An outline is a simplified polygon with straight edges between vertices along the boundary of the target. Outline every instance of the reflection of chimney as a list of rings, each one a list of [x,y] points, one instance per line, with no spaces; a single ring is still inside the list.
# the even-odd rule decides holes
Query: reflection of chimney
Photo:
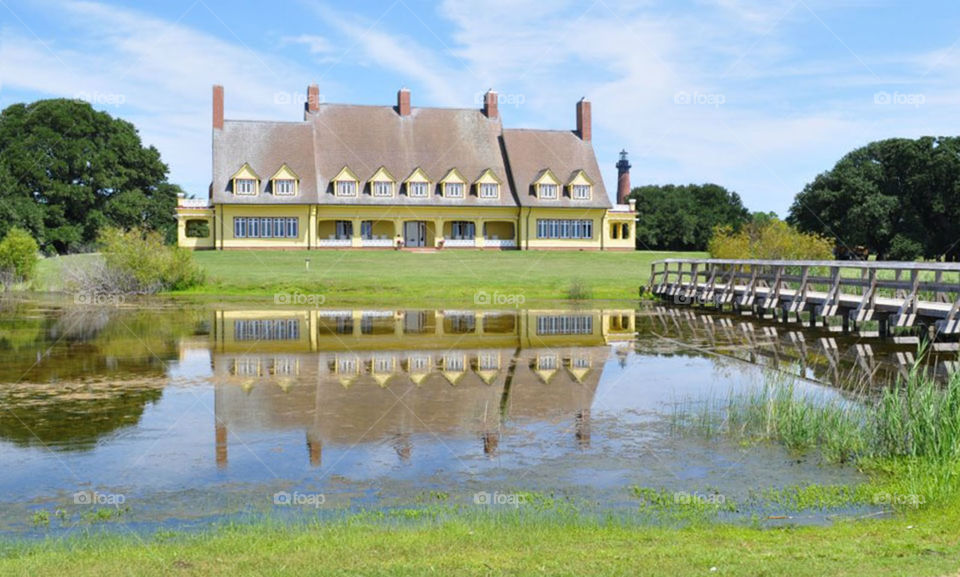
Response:
[[[631,166],[628,159],[628,153],[623,149],[620,154],[620,158],[616,165],[618,173],[617,204],[628,204],[628,198],[631,192],[630,173]]]
[[[495,431],[484,433],[482,437],[483,441],[484,454],[491,457],[497,454],[499,443],[499,432]]]
[[[586,408],[577,413],[576,418],[576,438],[581,449],[582,448],[588,448],[590,444],[591,431],[590,426],[590,408]]]
[[[307,434],[306,441],[309,457],[309,462],[312,467],[320,467],[322,459],[322,441],[318,439],[313,439],[309,431]]]
[[[215,427],[216,447],[216,463],[218,468],[221,469],[226,468],[228,461],[228,431],[226,426],[220,421],[218,419]]]

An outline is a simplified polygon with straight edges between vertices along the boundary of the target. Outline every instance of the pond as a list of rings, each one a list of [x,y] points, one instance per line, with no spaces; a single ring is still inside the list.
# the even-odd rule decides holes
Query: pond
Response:
[[[796,375],[802,387],[830,396],[845,396],[844,386],[877,386],[893,381],[914,362],[918,344],[908,339],[878,340],[659,306],[496,310],[296,309],[252,304],[217,305],[151,301],[115,306],[81,306],[54,302],[5,300],[0,311],[0,531],[25,535],[71,530],[79,520],[117,519],[126,528],[143,529],[204,527],[214,522],[253,515],[300,518],[346,511],[394,509],[441,501],[480,507],[514,506],[532,494],[562,498],[597,512],[632,512],[637,506],[634,487],[654,487],[680,495],[719,495],[739,500],[752,491],[809,484],[852,484],[862,480],[852,467],[826,466],[815,456],[798,456],[776,446],[749,446],[673,433],[671,415],[681,401],[758,386],[773,371]],[[956,345],[938,344],[926,360],[941,376],[956,369]],[[837,510],[792,516],[795,522],[825,522]]]

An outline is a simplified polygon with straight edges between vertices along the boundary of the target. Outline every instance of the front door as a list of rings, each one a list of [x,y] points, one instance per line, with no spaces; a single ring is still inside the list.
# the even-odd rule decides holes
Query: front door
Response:
[[[425,247],[426,231],[426,224],[422,221],[409,221],[404,223],[404,238],[406,247]]]

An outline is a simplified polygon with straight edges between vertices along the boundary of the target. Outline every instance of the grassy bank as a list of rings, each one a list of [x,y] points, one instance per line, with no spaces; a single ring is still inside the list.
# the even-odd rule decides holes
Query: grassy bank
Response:
[[[384,303],[473,303],[479,293],[529,301],[569,299],[573,297],[592,299],[635,299],[639,287],[647,282],[651,261],[676,256],[703,256],[703,253],[526,251],[488,252],[447,250],[433,253],[381,251],[313,251],[309,252],[257,251],[196,252],[194,256],[205,272],[206,283],[184,294],[272,297],[277,292],[298,292],[322,296],[329,305]],[[37,287],[48,290],[58,290],[58,269],[73,260],[86,258],[82,255],[47,259],[40,263]],[[310,259],[308,271],[305,260]]]
[[[240,576],[253,575],[668,575],[678,576],[709,575],[953,575],[960,564],[960,545],[956,536],[960,513],[954,508],[930,514],[914,513],[893,519],[841,522],[830,527],[768,529],[715,525],[697,525],[681,529],[568,520],[552,523],[533,523],[516,518],[405,522],[343,521],[325,525],[282,527],[267,524],[225,528],[210,534],[146,538],[96,536],[59,542],[7,547],[0,557],[0,575],[71,575],[75,576],[154,575]]]

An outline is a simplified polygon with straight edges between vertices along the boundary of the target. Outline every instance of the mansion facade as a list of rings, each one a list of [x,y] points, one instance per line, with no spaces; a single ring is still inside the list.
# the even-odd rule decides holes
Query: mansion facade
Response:
[[[224,120],[224,88],[213,87],[213,174],[208,199],[180,199],[177,210],[179,246],[196,249],[454,248],[634,250],[635,220],[633,205],[611,204],[592,148],[590,103],[583,99],[576,104],[576,130],[505,129],[502,125],[495,91],[486,92],[482,109],[413,108],[406,88],[399,91],[396,106],[368,106],[321,103],[317,85],[309,86],[302,122]],[[623,201],[629,191],[629,174],[618,198]]]

